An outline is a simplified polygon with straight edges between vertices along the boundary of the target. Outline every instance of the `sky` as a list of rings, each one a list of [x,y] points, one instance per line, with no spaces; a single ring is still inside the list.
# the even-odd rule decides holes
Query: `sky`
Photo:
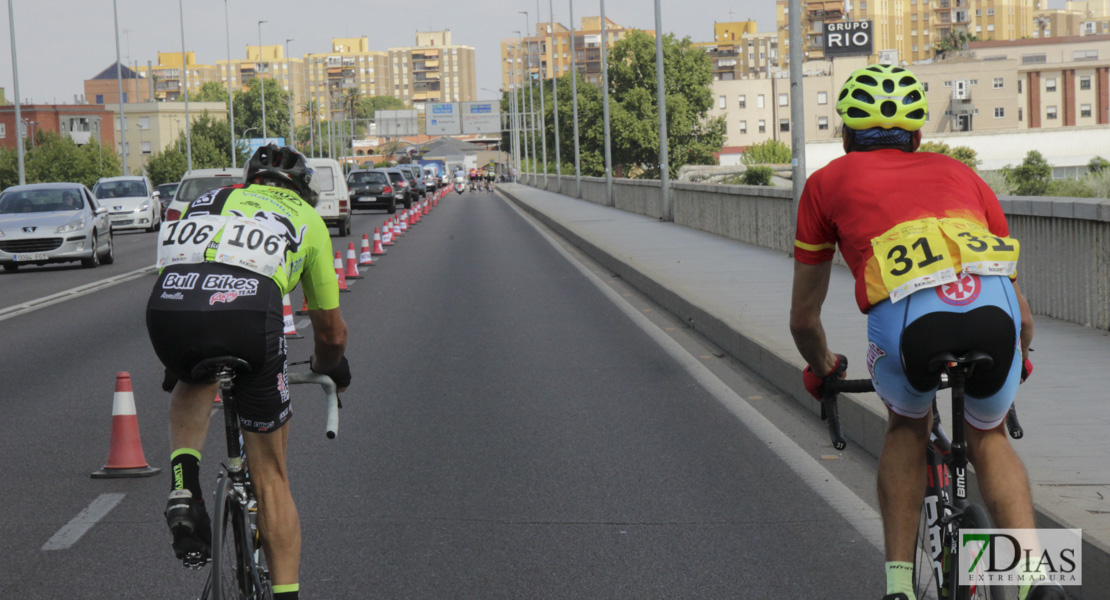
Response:
[[[332,37],[369,37],[371,50],[414,45],[415,32],[451,29],[453,43],[475,47],[480,100],[496,98],[500,82],[500,39],[515,37],[514,30],[525,31],[525,17],[518,11],[527,11],[534,32],[537,8],[536,0],[277,0],[226,0],[231,28],[231,58],[245,58],[247,45],[258,45],[258,20],[268,21],[262,27],[262,44],[282,44],[289,37],[292,56],[329,51]],[[10,0],[14,6],[21,97],[36,103],[72,103],[75,95],[83,94],[83,82],[115,63],[112,2],[108,0]],[[118,5],[121,56],[125,64],[157,62],[157,52],[181,51],[181,22],[178,3],[171,0],[115,0]],[[660,0],[664,31],[697,41],[712,41],[714,22],[757,20],[760,32],[775,28],[775,0]],[[185,4],[185,49],[196,53],[198,63],[213,65],[227,56],[223,0],[188,0]],[[606,14],[613,22],[630,28],[654,29],[654,0],[607,0]],[[8,11],[0,11],[0,27],[6,40],[0,53],[0,84],[9,100],[14,97]],[[600,14],[600,0],[574,0],[575,20]],[[553,0],[556,21],[569,25],[569,0]],[[542,21],[549,21],[549,0],[538,1]],[[1065,0],[1050,0],[1049,7],[1061,8]]]

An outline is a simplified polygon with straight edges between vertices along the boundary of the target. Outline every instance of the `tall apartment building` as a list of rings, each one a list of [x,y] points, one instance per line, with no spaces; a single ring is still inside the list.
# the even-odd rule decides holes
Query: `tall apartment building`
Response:
[[[137,70],[140,75],[153,83],[154,99],[158,101],[178,101],[183,100],[182,92],[185,88],[185,75],[188,75],[188,88],[195,94],[207,81],[219,81],[219,73],[216,66],[197,64],[195,52],[185,52],[185,70],[183,71],[182,52],[157,52],[157,65],[138,66]]]
[[[590,83],[599,83],[601,76],[601,17],[583,17],[580,21],[580,29],[572,31],[560,23],[537,23],[535,35],[522,38],[502,38],[501,46],[502,89],[508,90],[520,85],[520,75],[524,73],[526,82],[530,73],[532,79],[560,77],[570,71],[572,51],[579,74]],[[606,18],[606,37],[609,47],[633,31]]]
[[[869,20],[873,22],[872,34],[874,53],[871,58],[876,61],[879,51],[895,50],[899,61],[915,62],[933,57],[936,44],[953,32],[964,32],[983,40],[1015,40],[1033,36],[1036,0],[907,0],[900,2],[876,0],[802,0],[804,51],[805,60],[823,59],[824,24],[829,22]],[[789,13],[786,0],[777,0],[776,9],[781,65],[789,64]]]
[[[714,24],[714,41],[693,44],[706,52],[713,66],[714,80],[723,81],[753,77],[768,77],[778,73],[778,34],[774,32],[762,33],[757,32],[755,20]]]
[[[294,125],[301,126],[307,122],[307,118],[301,114],[299,108],[305,98],[305,60],[300,58],[286,57],[283,45],[247,45],[245,59],[217,60],[217,78],[212,79],[226,86],[230,76],[233,90],[246,90],[254,78],[261,77],[277,81],[282,90],[293,93],[294,117]],[[192,87],[192,74],[190,74],[190,87]]]
[[[84,81],[85,102],[96,104],[119,103],[120,99],[119,86],[117,82],[117,63],[114,63],[90,79]],[[149,81],[136,70],[120,64],[120,75],[119,79],[122,84],[123,103],[147,102],[151,100]]]
[[[474,47],[452,44],[451,30],[416,33],[415,46],[388,48],[389,72],[391,83],[391,95],[397,97],[421,111],[425,102],[460,102],[477,100],[477,83]]]
[[[1110,33],[1110,0],[1069,0],[1064,9],[1050,9],[1041,1],[1034,13],[1034,38],[1053,37],[1069,37]]]
[[[305,57],[308,97],[317,101],[323,118],[329,118],[330,114],[346,115],[343,106],[343,97],[349,89],[357,89],[365,96],[375,96],[392,95],[389,72],[388,55],[384,52],[370,50],[368,37],[354,38],[333,38],[331,52],[310,54]]]

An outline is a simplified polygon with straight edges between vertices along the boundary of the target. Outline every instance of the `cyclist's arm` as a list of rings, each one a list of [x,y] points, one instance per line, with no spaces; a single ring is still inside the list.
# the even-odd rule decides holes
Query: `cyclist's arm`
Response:
[[[347,328],[341,314],[340,309],[338,307],[331,309],[324,309],[308,310],[313,329],[315,349],[313,359],[312,370],[322,373],[329,373],[338,366],[344,354],[347,341]],[[343,388],[338,391],[343,392],[347,388]]]
[[[1014,279],[1013,284],[1019,305],[1021,318],[1020,341],[1023,360],[1029,358],[1029,351],[1034,332],[1033,319],[1029,305],[1021,291],[1017,281]]]
[[[829,373],[836,367],[838,358],[828,349],[826,337],[820,317],[821,309],[828,290],[832,265],[831,260],[815,264],[806,264],[795,260],[795,266],[790,317],[790,329],[796,345],[803,357],[816,373]]]

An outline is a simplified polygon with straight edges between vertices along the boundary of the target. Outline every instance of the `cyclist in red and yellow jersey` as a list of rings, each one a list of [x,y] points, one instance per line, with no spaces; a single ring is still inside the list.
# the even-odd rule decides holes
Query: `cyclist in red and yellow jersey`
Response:
[[[915,600],[912,583],[914,547],[925,486],[925,449],[929,439],[932,402],[940,379],[926,368],[928,359],[939,351],[977,350],[992,354],[994,367],[977,371],[966,384],[969,456],[977,469],[981,492],[997,525],[1004,528],[1035,528],[1030,490],[1025,469],[1001,426],[1019,384],[1029,370],[1028,353],[1033,334],[1032,316],[1015,280],[1020,245],[1010,237],[1006,220],[994,192],[966,165],[937,153],[917,152],[928,110],[924,88],[914,75],[904,68],[872,65],[854,72],[841,89],[836,108],[844,121],[843,142],[846,153],[809,177],[800,200],[795,243],[795,265],[790,324],[796,345],[808,365],[803,375],[807,389],[817,398],[826,378],[843,376],[846,358],[829,350],[820,316],[829,283],[834,252],[838,246],[854,277],[856,303],[868,317],[868,367],[876,391],[888,408],[889,421],[878,469],[879,502],[884,525],[887,583],[885,600]],[[1020,588],[1020,598],[1064,598],[1062,589],[1055,584]]]

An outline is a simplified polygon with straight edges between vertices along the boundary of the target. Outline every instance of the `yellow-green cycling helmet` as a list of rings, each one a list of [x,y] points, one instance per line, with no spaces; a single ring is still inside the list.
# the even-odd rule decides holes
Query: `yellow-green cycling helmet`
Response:
[[[858,130],[880,127],[884,129],[899,128],[909,131],[916,131],[924,125],[928,111],[928,105],[923,85],[910,71],[901,67],[874,64],[858,70],[851,74],[841,89],[835,109],[849,129]]]

